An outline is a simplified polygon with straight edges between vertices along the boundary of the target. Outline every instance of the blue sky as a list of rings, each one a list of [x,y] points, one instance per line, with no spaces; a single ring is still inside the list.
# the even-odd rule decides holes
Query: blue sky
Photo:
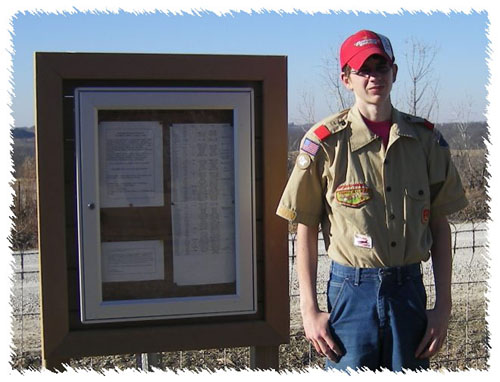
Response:
[[[322,74],[322,62],[332,49],[335,51],[343,39],[360,29],[371,29],[390,37],[400,67],[399,76],[393,91],[393,100],[396,106],[404,110],[401,99],[407,94],[407,74],[404,53],[407,49],[406,39],[413,38],[438,48],[433,74],[439,83],[439,114],[435,116],[435,123],[456,120],[458,106],[472,100],[471,119],[485,120],[488,75],[487,58],[488,41],[487,37],[488,17],[487,12],[457,13],[408,13],[383,15],[375,13],[356,14],[346,12],[326,14],[281,14],[270,12],[249,14],[235,12],[223,17],[207,11],[200,16],[187,14],[179,15],[160,13],[140,15],[123,12],[119,14],[93,13],[78,13],[65,15],[18,13],[13,20],[13,84],[14,96],[12,106],[15,127],[33,126],[33,52],[38,51],[190,53],[288,55],[289,122],[301,122],[302,116],[297,112],[302,93],[314,94],[315,103],[315,118],[320,119],[331,113],[332,100],[327,97]]]

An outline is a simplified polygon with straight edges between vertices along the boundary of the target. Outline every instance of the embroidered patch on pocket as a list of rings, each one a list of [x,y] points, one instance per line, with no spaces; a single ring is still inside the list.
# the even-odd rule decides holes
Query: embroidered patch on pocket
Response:
[[[339,186],[336,190],[335,195],[337,201],[342,204],[347,206],[354,207],[358,207],[366,203],[370,198],[370,190],[366,184],[362,183],[358,183],[356,184],[348,184]]]
[[[428,208],[424,208],[422,211],[422,219],[421,219],[423,224],[427,224],[429,222],[430,214],[430,210]]]

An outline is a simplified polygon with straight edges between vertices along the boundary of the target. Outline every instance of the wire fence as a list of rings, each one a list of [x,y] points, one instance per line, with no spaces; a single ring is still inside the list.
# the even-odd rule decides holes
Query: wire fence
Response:
[[[436,369],[461,370],[471,369],[484,370],[488,369],[488,358],[489,354],[486,297],[488,274],[488,267],[486,253],[486,223],[471,223],[452,224],[453,272],[452,292],[453,298],[453,308],[446,341],[439,354],[431,359],[431,368]],[[37,251],[14,252],[13,259],[12,318],[12,351],[11,364],[13,368],[21,371],[28,369],[40,370],[41,365],[40,315],[38,290],[39,286],[38,255]],[[247,369],[250,363],[250,348],[230,348],[193,351],[170,352],[150,354],[127,354],[115,356],[89,357],[71,360],[69,367],[99,370],[113,369],[120,370],[131,368],[150,370],[152,366],[162,369],[179,370],[197,370],[201,369],[216,370],[227,368],[240,370]],[[295,268],[296,244],[294,235],[289,236],[290,294],[290,344],[280,345],[280,370],[299,370],[311,367],[323,367],[324,359],[318,355],[304,337],[300,319],[298,285]],[[319,243],[318,276],[318,297],[321,308],[326,309],[326,286],[328,278],[329,261],[322,239]],[[431,263],[427,262],[423,265],[424,281],[428,296],[428,307],[433,308],[435,294]]]

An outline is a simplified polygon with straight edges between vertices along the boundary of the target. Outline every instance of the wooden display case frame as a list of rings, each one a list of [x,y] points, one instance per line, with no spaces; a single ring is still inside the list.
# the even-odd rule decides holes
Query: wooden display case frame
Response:
[[[42,337],[42,356],[45,367],[52,368],[71,358],[88,356],[250,346],[252,350],[252,366],[260,368],[272,367],[277,369],[278,346],[289,341],[288,247],[286,222],[276,216],[275,212],[287,175],[287,59],[282,56],[193,55],[92,53],[39,53],[35,54],[36,98],[36,142],[37,164]],[[257,278],[257,314],[130,322],[83,324],[79,321],[78,262],[78,244],[76,215],[74,111],[74,89],[78,87],[111,87],[237,87],[252,88],[255,96],[255,195]]]

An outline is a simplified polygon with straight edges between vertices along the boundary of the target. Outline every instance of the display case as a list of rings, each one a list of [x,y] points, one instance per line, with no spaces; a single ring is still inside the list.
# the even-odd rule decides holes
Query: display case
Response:
[[[253,90],[247,88],[110,88],[75,88],[76,153],[81,312],[82,323],[251,313],[256,313],[254,158]]]
[[[252,350],[252,364],[257,367],[277,366],[278,346],[289,340],[288,258],[287,223],[274,214],[287,178],[287,130],[286,57],[272,56],[37,52],[35,56],[36,95],[36,137],[40,273],[40,302],[43,364],[51,368],[76,357],[249,346]]]

